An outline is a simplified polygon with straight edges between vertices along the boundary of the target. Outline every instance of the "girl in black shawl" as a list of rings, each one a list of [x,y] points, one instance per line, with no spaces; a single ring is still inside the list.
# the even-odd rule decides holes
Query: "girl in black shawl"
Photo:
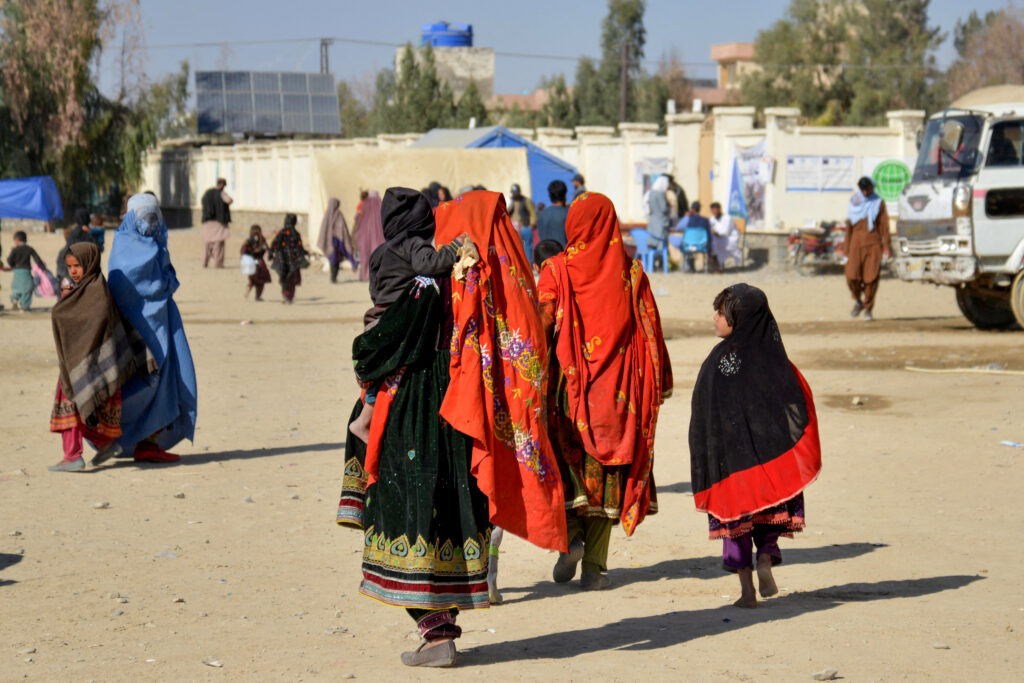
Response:
[[[711,539],[723,538],[723,568],[739,575],[742,593],[736,607],[757,607],[753,583],[752,543],[757,549],[756,565],[761,597],[768,597],[778,592],[772,576],[772,566],[783,561],[777,542],[780,535],[790,537],[804,526],[803,489],[815,479],[820,469],[820,447],[813,397],[802,375],[789,360],[764,293],[755,287],[740,283],[723,290],[714,301],[716,334],[723,338],[702,365],[693,393],[689,441],[691,456],[691,479],[696,509],[708,513]]]
[[[249,256],[256,261],[256,272],[248,276],[248,281],[245,293],[246,299],[254,288],[256,292],[255,301],[262,301],[262,295],[265,284],[271,282],[271,276],[264,259],[265,254],[269,248],[260,226],[254,224],[250,229],[250,233],[248,238],[241,248],[241,254]]]
[[[296,228],[297,218],[295,214],[287,214],[282,230],[277,234],[270,247],[269,256],[272,261],[272,268],[279,276],[284,304],[293,304],[296,287],[301,284],[301,269],[308,266],[308,252],[304,249],[300,235]]]
[[[88,210],[84,208],[80,208],[75,211],[72,226],[65,232],[66,243],[59,253],[57,259],[57,277],[59,281],[68,277],[68,271],[65,262],[65,256],[72,245],[84,242],[95,243],[90,233],[91,216]]]

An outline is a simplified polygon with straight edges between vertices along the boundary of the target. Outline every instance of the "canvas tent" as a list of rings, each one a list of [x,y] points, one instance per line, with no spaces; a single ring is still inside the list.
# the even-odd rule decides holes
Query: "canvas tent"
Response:
[[[521,148],[476,150],[458,149],[362,148],[343,148],[335,150],[315,152],[313,156],[308,230],[310,244],[315,244],[321,221],[330,197],[338,198],[342,212],[353,229],[360,189],[375,189],[383,196],[389,186],[403,186],[418,189],[426,187],[435,180],[455,190],[466,184],[479,184],[491,189],[506,187],[527,174],[527,151]]]
[[[61,200],[54,181],[48,176],[40,176],[20,179],[0,180],[0,218],[48,220],[63,219],[63,210]]]
[[[531,197],[534,203],[550,203],[546,188],[550,182],[557,179],[564,182],[571,189],[571,179],[577,172],[576,168],[502,126],[498,125],[488,127],[468,129],[433,129],[410,146],[414,149],[448,148],[526,148],[529,182],[524,179],[513,180],[521,185],[523,193]],[[489,189],[508,193],[511,183],[501,188],[488,186]]]

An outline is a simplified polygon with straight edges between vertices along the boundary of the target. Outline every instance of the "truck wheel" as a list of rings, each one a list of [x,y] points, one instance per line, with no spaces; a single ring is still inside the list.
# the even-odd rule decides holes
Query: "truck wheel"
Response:
[[[998,298],[983,295],[976,289],[968,287],[957,287],[956,292],[956,298],[958,306],[965,317],[978,329],[1006,329],[1015,325],[1016,319],[1010,306]]]
[[[1019,326],[1024,328],[1024,271],[1020,271],[1015,277],[1011,286],[1010,297],[1011,308]]]

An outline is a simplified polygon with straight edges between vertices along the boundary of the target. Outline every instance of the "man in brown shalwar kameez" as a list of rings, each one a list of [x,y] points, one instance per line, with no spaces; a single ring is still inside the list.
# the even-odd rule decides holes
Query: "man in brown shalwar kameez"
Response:
[[[859,191],[854,194],[849,203],[845,249],[848,259],[845,268],[845,276],[855,303],[850,314],[854,318],[864,311],[866,320],[873,320],[873,308],[878,287],[883,254],[887,260],[890,255],[889,221],[885,203],[874,191],[874,183],[869,177],[862,177],[858,182]]]
[[[230,236],[229,226],[231,219],[229,206],[233,200],[226,192],[226,180],[220,177],[216,183],[216,187],[208,189],[203,195],[201,204],[202,208],[203,243],[204,247],[203,268],[207,268],[212,258],[215,268],[224,268],[225,242]]]

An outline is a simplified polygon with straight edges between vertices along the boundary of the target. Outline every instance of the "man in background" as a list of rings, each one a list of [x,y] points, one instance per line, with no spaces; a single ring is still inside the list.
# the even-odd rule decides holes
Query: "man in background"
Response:
[[[520,185],[516,183],[511,186],[511,199],[508,209],[513,225],[519,232],[522,241],[524,252],[528,262],[533,251],[533,239],[537,224],[537,213],[531,199],[522,194]]]
[[[551,240],[559,243],[564,248],[567,242],[567,238],[565,230],[565,223],[568,211],[567,202],[567,186],[560,180],[554,180],[548,186],[548,193],[551,205],[545,208],[539,213],[537,221],[538,227],[538,236],[540,241]]]
[[[714,201],[711,205],[712,217],[710,221],[711,237],[711,252],[714,257],[716,272],[722,272],[728,260],[732,260],[735,267],[742,266],[742,256],[739,244],[740,236],[739,230],[731,216],[723,213],[720,203]]]
[[[587,191],[584,178],[581,174],[577,173],[572,180],[574,190],[573,199],[574,200],[580,195]]]
[[[202,197],[202,219],[204,252],[203,267],[207,268],[212,258],[215,268],[224,268],[225,244],[230,235],[229,225],[231,221],[229,205],[234,201],[226,192],[226,180],[219,177],[215,187],[207,190]]]

